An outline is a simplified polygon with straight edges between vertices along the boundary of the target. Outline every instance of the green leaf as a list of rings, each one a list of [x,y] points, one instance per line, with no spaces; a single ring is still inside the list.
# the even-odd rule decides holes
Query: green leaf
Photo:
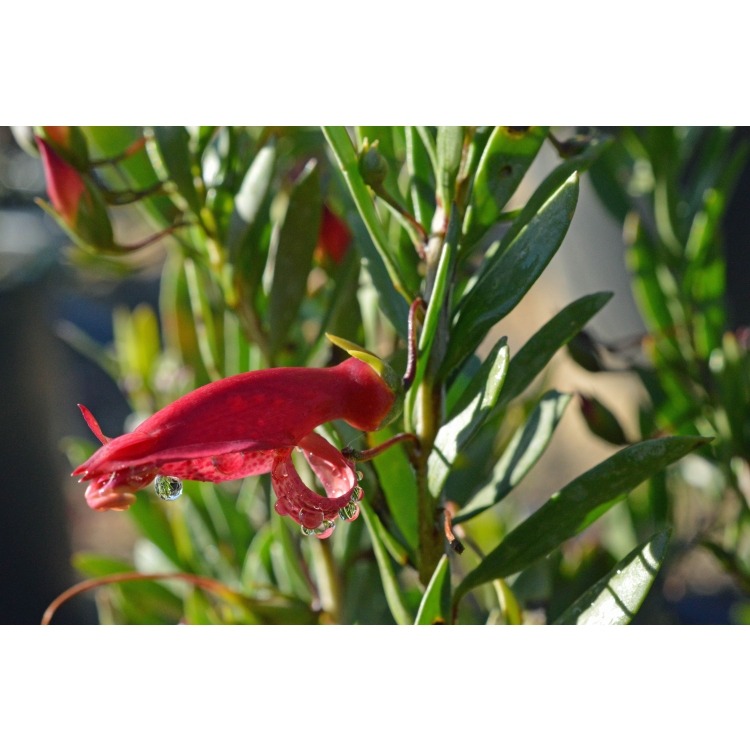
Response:
[[[131,516],[143,534],[152,542],[180,569],[186,569],[181,559],[162,503],[152,500],[145,491],[136,492],[137,501],[129,510]]]
[[[362,260],[362,264],[369,275],[378,296],[379,307],[401,338],[406,341],[408,332],[407,326],[409,306],[404,297],[395,287],[380,254],[374,244],[358,211],[353,207],[346,212],[346,220],[352,230],[355,241],[355,246]]]
[[[280,229],[275,259],[268,311],[271,347],[277,353],[283,346],[287,333],[295,318],[306,293],[308,275],[312,266],[313,255],[317,242],[322,212],[322,201],[319,170],[315,161],[311,160],[294,185],[284,220]]]
[[[443,554],[424,593],[416,616],[415,625],[422,625],[445,624],[449,621],[451,597],[450,574],[450,566],[448,556]]]
[[[268,192],[273,178],[276,156],[276,144],[270,143],[260,149],[244,177],[239,190],[234,200],[234,209],[230,222],[227,244],[230,250],[235,251],[241,247],[250,228],[254,223]]]
[[[522,393],[550,361],[553,356],[561,347],[566,345],[613,296],[613,292],[601,292],[585,296],[569,304],[537,332],[511,360],[505,383],[494,412],[496,414]]]
[[[434,183],[429,156],[419,135],[414,126],[407,126],[405,130],[407,161],[407,167],[410,178],[410,191],[416,219],[429,233],[435,209],[435,192]]]
[[[572,397],[570,394],[560,393],[553,390],[544,395],[524,424],[518,428],[502,456],[494,468],[491,479],[455,517],[454,523],[464,522],[504,499],[514,487],[518,485],[545,451]]]
[[[373,516],[375,516],[364,498],[360,503],[361,512],[369,532],[388,606],[397,624],[402,625],[412,624],[413,619],[405,603],[385,547],[377,532]]]
[[[651,537],[648,541],[634,549],[631,553],[617,564],[613,570],[590,588],[573,603],[554,623],[558,625],[628,625],[642,604],[654,580],[665,557],[670,531],[661,531]]]
[[[679,436],[649,440],[627,447],[572,481],[525,521],[508,534],[501,544],[486,556],[477,568],[470,572],[456,590],[454,600],[458,601],[465,593],[477,586],[497,578],[504,578],[525,568],[556,549],[562,542],[582,531],[605,510],[645,480],[696,448],[710,441],[704,437]]]
[[[178,622],[183,610],[182,600],[164,586],[155,581],[144,580],[114,584],[128,603],[129,614],[144,623]],[[73,556],[72,563],[75,568],[89,578],[96,578],[121,573],[136,572],[134,568],[127,562],[91,553],[78,553]]]
[[[458,213],[454,206],[451,211],[451,216],[438,265],[432,290],[426,311],[419,342],[416,377],[412,385],[411,393],[415,394],[424,376],[430,357],[441,317],[445,314],[446,301],[455,265],[455,259],[460,230]],[[435,355],[440,357],[440,350]]]
[[[457,320],[451,332],[450,342],[443,369],[444,375],[461,364],[478,346],[491,328],[514,308],[542,273],[564,239],[573,216],[578,196],[578,178],[575,173],[539,210],[532,220],[519,233],[504,255],[481,271],[477,282],[461,301]]]
[[[196,215],[200,215],[202,204],[195,187],[192,168],[192,156],[190,150],[190,134],[184,126],[162,126],[152,128],[162,162],[169,178],[175,185],[191,209]]]
[[[417,548],[418,538],[417,501],[417,485],[415,476],[402,444],[397,444],[372,460],[378,479],[392,517],[407,544],[413,549]],[[393,427],[388,427],[375,433],[368,433],[368,440],[370,447],[375,447],[396,434],[397,430]]]
[[[459,399],[454,409],[454,416],[441,427],[436,437],[433,449],[429,457],[427,466],[428,488],[433,497],[438,497],[458,455],[482,425],[496,403],[504,382],[508,367],[509,351],[504,337],[495,346],[466,390]]]
[[[439,126],[437,131],[436,146],[437,167],[436,172],[437,191],[443,207],[447,208],[453,201],[456,180],[460,166],[463,148],[465,128],[461,126]]]
[[[464,224],[464,246],[470,248],[498,219],[503,208],[511,197],[537,154],[547,135],[549,127],[532,127],[524,129],[496,126],[493,131],[481,157],[474,182],[471,201],[466,213]]]
[[[117,168],[105,168],[100,170],[108,187],[115,190],[146,190],[155,186],[159,179],[145,149],[141,149],[132,155],[118,162]],[[86,126],[81,129],[85,132],[88,141],[96,151],[95,158],[112,158],[120,155],[138,139],[143,136],[143,128],[128,126]],[[161,227],[172,224],[178,214],[178,209],[167,195],[155,195],[147,198],[137,203],[138,208],[143,210],[156,226]]]
[[[288,522],[276,512],[272,512],[271,524],[276,540],[280,545],[280,549],[283,554],[283,565],[289,580],[291,591],[297,598],[308,603],[312,600],[312,594],[300,560],[299,553],[292,538],[290,529],[287,524],[292,522]],[[297,524],[293,524],[295,528],[299,528]]]
[[[395,288],[411,302],[412,296],[399,267],[395,251],[391,246],[382,224],[377,214],[370,192],[359,171],[357,154],[345,127],[341,126],[324,126],[322,130],[336,158],[336,161],[349,189],[350,193],[374,244],[382,259]]]

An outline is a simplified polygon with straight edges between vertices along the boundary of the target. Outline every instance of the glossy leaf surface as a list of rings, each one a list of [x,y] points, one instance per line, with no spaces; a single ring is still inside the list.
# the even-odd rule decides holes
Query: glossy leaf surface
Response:
[[[519,351],[511,360],[506,381],[495,408],[495,412],[504,408],[524,391],[549,362],[556,352],[568,342],[612,298],[613,292],[601,292],[583,297],[571,303],[541,328]]]
[[[448,556],[443,555],[424,593],[414,625],[423,625],[444,624],[448,622],[450,614],[451,591],[450,584],[450,566]]]
[[[456,590],[455,598],[458,599],[474,587],[497,578],[504,578],[527,567],[554,550],[559,544],[583,530],[616,501],[649,477],[708,441],[701,437],[678,436],[644,441],[624,449],[571,482],[524,522],[510,532],[500,545],[487,555],[476,569],[470,572]]]
[[[411,624],[413,620],[404,601],[400,588],[384,544],[378,533],[376,524],[374,522],[373,512],[366,501],[362,500],[360,504],[361,513],[368,528],[384,591],[389,608],[397,624],[403,625]]]
[[[517,128],[502,126],[496,126],[493,131],[482,154],[474,182],[471,202],[466,214],[464,229],[467,245],[479,239],[486,230],[496,222],[505,205],[511,197],[540,149],[549,128],[542,127]]]
[[[652,585],[666,554],[670,531],[660,531],[618,563],[610,573],[595,584],[576,600],[554,623],[560,625],[625,625],[630,623],[642,604]]]
[[[433,497],[437,497],[442,489],[458,454],[477,432],[496,403],[504,382],[508,368],[509,351],[504,337],[495,346],[454,408],[455,414],[438,432],[433,449],[428,460],[428,488]]]
[[[447,373],[465,360],[481,342],[492,327],[514,308],[534,283],[557,251],[569,227],[578,198],[578,175],[573,175],[549,200],[518,235],[505,254],[494,263],[484,268],[477,282],[462,300],[457,320],[451,331],[451,339],[443,372]]]
[[[558,424],[571,398],[570,394],[552,391],[544,395],[524,424],[518,428],[501,458],[494,468],[490,482],[455,516],[454,523],[466,521],[504,499],[510,492],[526,475],[546,449]]]

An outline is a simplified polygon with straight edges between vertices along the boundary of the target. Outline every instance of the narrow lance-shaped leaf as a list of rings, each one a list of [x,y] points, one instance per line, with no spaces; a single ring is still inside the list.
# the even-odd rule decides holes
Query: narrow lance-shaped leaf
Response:
[[[484,234],[486,230],[496,222],[504,206],[512,196],[538,152],[548,132],[549,127],[535,127],[521,128],[497,126],[493,131],[482,154],[474,183],[471,202],[467,210],[464,225],[464,247],[469,247]]]
[[[438,497],[446,481],[458,454],[468,443],[484,422],[496,403],[508,369],[509,351],[504,337],[496,345],[454,408],[455,414],[438,432],[432,452],[429,457],[427,470],[429,491],[434,497]]]
[[[368,529],[380,574],[387,603],[396,623],[402,625],[411,624],[413,620],[404,601],[386,549],[378,534],[373,519],[373,513],[365,499],[360,502],[361,512]]]
[[[587,170],[613,142],[609,137],[593,139],[582,153],[565,160],[550,172],[535,191],[493,252],[488,251],[483,265],[491,265],[504,255],[516,238],[544,205],[570,178],[575,173],[580,174]]]
[[[519,351],[511,360],[504,386],[494,410],[495,415],[522,393],[544,368],[559,349],[567,344],[612,297],[613,292],[601,292],[585,296],[569,304],[537,332]]]
[[[439,126],[437,131],[436,148],[437,165],[436,176],[438,194],[444,208],[448,207],[453,201],[456,179],[460,166],[463,147],[465,128],[460,126]]]
[[[145,149],[139,149],[135,153],[119,162],[116,170],[111,168],[100,170],[108,187],[117,190],[146,190],[155,187],[159,180]],[[95,155],[100,158],[110,158],[121,155],[127,148],[132,146],[143,134],[142,128],[127,126],[86,126],[82,128],[88,141],[99,153]],[[151,219],[155,226],[160,228],[172,224],[178,214],[178,209],[168,196],[159,194],[151,196],[134,204]]]
[[[241,246],[261,207],[270,187],[274,172],[276,152],[275,144],[270,143],[260,149],[243,179],[240,189],[235,197],[234,208],[230,221],[227,243],[231,250],[235,250]]]
[[[527,567],[534,562],[555,550],[561,543],[586,528],[607,509],[646,479],[701,445],[707,444],[708,438],[679,436],[644,441],[624,449],[572,481],[525,521],[508,534],[501,544],[486,556],[479,566],[469,573],[456,590],[453,600],[457,601],[472,588],[498,578],[504,578]]]
[[[355,247],[378,295],[379,306],[401,338],[407,340],[407,325],[409,306],[403,295],[399,293],[393,283],[380,254],[375,246],[367,229],[357,209],[352,205],[346,212],[346,220],[352,230],[355,240]],[[347,190],[344,198],[351,200]]]
[[[450,345],[442,371],[445,375],[459,365],[476,349],[493,325],[506,316],[519,302],[541,274],[561,244],[572,219],[578,196],[578,177],[574,174],[549,200],[519,234],[503,256],[498,262],[486,267],[472,289],[463,299],[456,323],[451,331]]]
[[[503,500],[510,492],[521,481],[547,448],[554,432],[561,419],[572,395],[553,391],[544,395],[524,424],[517,429],[501,458],[494,468],[491,479],[455,517],[454,524],[466,521]]]
[[[411,302],[412,297],[398,265],[395,252],[391,246],[382,224],[378,216],[370,193],[359,171],[357,154],[344,126],[324,126],[322,130],[336,158],[337,163],[344,177],[350,193],[375,246],[380,254],[395,287]]]
[[[648,541],[634,549],[631,553],[617,564],[613,570],[590,588],[573,603],[554,623],[558,625],[624,625],[629,624],[639,609],[652,585],[666,554],[670,531],[661,531],[651,537]]]
[[[414,624],[419,625],[444,624],[449,621],[451,596],[450,577],[450,566],[448,556],[443,554],[424,593]]]
[[[403,446],[398,444],[372,460],[390,512],[405,540],[412,549],[416,548],[418,541],[417,508],[417,485],[415,476]],[[396,430],[389,426],[374,433],[368,433],[368,441],[371,447],[375,447],[396,434]]]
[[[405,130],[407,162],[407,167],[410,178],[410,191],[416,219],[429,232],[435,208],[435,191],[431,179],[431,165],[428,154],[419,135],[414,126],[407,126]]]
[[[173,182],[191,209],[196,215],[200,214],[202,205],[194,184],[191,164],[192,158],[190,151],[190,134],[184,126],[153,127],[154,135],[162,162],[168,176]]]
[[[455,263],[455,257],[460,229],[457,211],[454,206],[452,211],[433,286],[426,312],[419,341],[417,372],[413,385],[415,391],[421,381],[428,363],[441,316],[446,300]]]
[[[322,201],[319,172],[315,160],[310,160],[294,186],[279,234],[268,309],[271,348],[275,351],[279,351],[296,316],[306,292],[307,280],[312,264],[313,255],[317,242],[322,212]]]

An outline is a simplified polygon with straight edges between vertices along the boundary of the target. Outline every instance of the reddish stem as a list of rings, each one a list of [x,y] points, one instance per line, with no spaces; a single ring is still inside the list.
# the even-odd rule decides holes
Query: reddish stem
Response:
[[[362,462],[371,460],[379,455],[392,446],[398,443],[409,440],[417,442],[417,436],[411,433],[400,433],[375,447],[364,451],[359,451],[349,448],[343,448],[342,453],[345,457],[358,462]]]
[[[243,595],[216,580],[186,573],[166,573],[144,574],[135,572],[114,574],[82,582],[71,587],[58,596],[49,606],[42,617],[41,625],[48,625],[58,608],[64,603],[78,594],[104,585],[132,581],[142,581],[172,579],[178,579],[186,581],[196,586],[217,594],[229,594],[235,597],[239,597]]]
[[[408,321],[407,354],[407,364],[405,373],[403,379],[403,386],[405,391],[409,390],[415,378],[417,366],[417,349],[416,326],[416,315],[418,310],[425,310],[424,301],[418,296],[412,303],[409,310]]]

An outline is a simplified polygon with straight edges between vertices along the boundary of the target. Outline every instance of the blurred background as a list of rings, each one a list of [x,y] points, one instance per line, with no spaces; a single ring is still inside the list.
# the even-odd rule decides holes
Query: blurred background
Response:
[[[113,340],[113,311],[122,305],[131,310],[144,301],[158,310],[159,280],[168,240],[149,247],[149,262],[121,278],[74,266],[67,251],[70,241],[33,201],[46,195],[42,164],[19,146],[10,127],[0,128],[0,470],[0,623],[38,623],[50,601],[80,578],[69,561],[75,552],[95,552],[132,562],[136,532],[128,513],[96,513],[86,506],[83,486],[71,477],[66,448],[69,437],[91,438],[75,404],[84,403],[97,417],[105,434],[116,436],[125,431],[131,410],[115,381],[67,343],[78,330],[103,346]],[[632,294],[621,224],[604,207],[587,173],[582,178],[579,205],[563,246],[522,303],[498,326],[497,337],[507,334],[511,352],[516,352],[541,325],[579,296],[602,290],[614,290],[615,297],[594,319],[588,331],[604,343],[637,340],[647,331]],[[711,554],[696,547],[665,565],[635,622],[696,624],[743,622],[746,597]],[[592,434],[577,407],[568,409],[545,456],[508,499],[509,512],[522,515],[537,507],[569,481],[616,451],[615,447]],[[588,373],[563,350],[555,356],[545,376],[545,387],[597,396],[619,419],[627,435],[638,436],[638,407],[648,397],[638,378],[630,373]],[[723,219],[730,329],[750,324],[750,299],[745,291],[750,275],[750,169],[744,168]],[[601,545],[618,560],[637,543],[621,503],[565,547],[564,554],[572,560]],[[547,141],[507,210],[522,205],[561,158]],[[98,620],[94,599],[83,596],[66,605],[57,616],[59,622],[95,624]],[[690,456],[679,465],[687,486],[702,487],[714,480],[706,461]],[[700,502],[686,503],[674,533],[689,538],[700,521]],[[116,229],[119,237],[138,236],[139,219],[125,210],[118,212]],[[545,582],[529,580],[527,601],[545,601]],[[732,138],[750,142],[750,129],[735,129]]]

